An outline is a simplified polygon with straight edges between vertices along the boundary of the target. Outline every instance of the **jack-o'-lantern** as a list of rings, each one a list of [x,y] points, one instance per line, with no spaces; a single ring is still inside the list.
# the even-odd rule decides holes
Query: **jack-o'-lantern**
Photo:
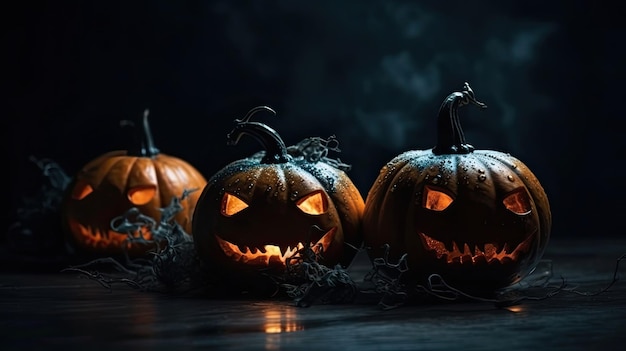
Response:
[[[388,256],[398,258],[405,254],[409,268],[405,275],[407,281],[426,285],[429,275],[438,274],[449,285],[475,294],[487,295],[518,282],[535,268],[546,247],[551,229],[551,212],[546,193],[537,178],[523,162],[507,153],[490,150],[476,150],[466,142],[459,120],[458,108],[468,104],[486,107],[483,103],[477,101],[468,83],[461,91],[450,94],[440,107],[438,118],[438,142],[432,149],[407,151],[395,157],[383,167],[367,195],[363,222],[365,242],[370,258],[384,257],[383,246],[388,245]]]
[[[134,130],[139,137],[132,140],[137,144],[127,150],[111,151],[100,156],[87,163],[77,174],[68,187],[62,205],[62,220],[68,239],[68,246],[72,252],[90,255],[114,255],[126,253],[133,256],[141,255],[153,248],[152,234],[146,226],[134,233],[116,232],[112,226],[114,218],[119,218],[132,208],[136,208],[141,214],[153,219],[157,224],[161,218],[161,209],[169,205],[173,198],[182,196],[185,191],[190,192],[180,203],[182,209],[173,218],[187,233],[191,234],[191,220],[193,211],[201,190],[206,184],[206,180],[200,172],[185,160],[162,153],[154,146],[148,120],[148,110],[144,110],[141,127]],[[131,121],[122,121],[124,125],[136,126]]]
[[[213,268],[216,275],[222,274],[235,285],[244,287],[249,280],[269,275],[279,275],[283,273],[290,257],[294,257],[299,250],[309,246],[319,257],[319,263],[329,266],[349,264],[361,245],[360,223],[364,205],[362,196],[344,170],[323,159],[307,157],[296,147],[287,148],[278,133],[266,124],[249,120],[258,111],[274,111],[265,105],[253,109],[242,119],[235,119],[236,125],[227,136],[227,144],[236,146],[243,135],[251,136],[263,146],[264,150],[246,158],[235,161],[225,166],[210,178],[198,201],[193,219],[193,238],[199,256]]]

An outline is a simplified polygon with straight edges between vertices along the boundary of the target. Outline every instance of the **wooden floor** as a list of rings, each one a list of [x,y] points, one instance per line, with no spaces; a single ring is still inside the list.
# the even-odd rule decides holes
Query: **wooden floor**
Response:
[[[587,296],[573,292],[595,292],[607,286],[612,280],[616,267],[617,258],[626,253],[626,240],[569,241],[553,239],[544,257],[552,266],[554,284],[559,285],[564,277],[568,287],[554,296],[541,300],[526,300],[512,307],[500,308],[489,302],[469,301],[446,303],[409,304],[386,310],[366,299],[344,304],[315,304],[309,307],[298,307],[288,299],[203,298],[196,296],[171,296],[153,292],[147,292],[120,285],[110,290],[78,273],[69,272],[18,272],[6,269],[0,276],[0,349],[5,351],[38,348],[42,350],[104,349],[137,350],[370,350],[613,350],[626,347],[626,282],[618,281],[603,293]],[[372,267],[364,255],[359,255],[350,270],[351,275],[357,280]],[[617,271],[625,276],[625,262]]]

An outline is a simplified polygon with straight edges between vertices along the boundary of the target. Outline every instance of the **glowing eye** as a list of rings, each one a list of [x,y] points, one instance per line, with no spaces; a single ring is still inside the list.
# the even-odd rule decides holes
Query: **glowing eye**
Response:
[[[147,203],[152,200],[156,193],[156,186],[152,185],[147,185],[145,186],[138,186],[133,188],[128,191],[127,195],[130,202],[136,205],[143,205]]]
[[[92,186],[82,181],[79,181],[74,188],[71,195],[73,199],[77,200],[81,200],[93,192],[93,190]]]
[[[519,215],[525,215],[531,212],[531,206],[530,199],[526,191],[519,189],[506,196],[503,201],[504,206],[510,211]]]
[[[441,191],[436,190],[428,186],[425,186],[423,201],[423,206],[424,208],[436,211],[442,211],[446,209],[454,200],[451,196]]]
[[[297,207],[305,213],[312,215],[318,215],[323,213],[326,211],[328,203],[326,198],[321,191],[317,191],[304,197],[297,202]]]
[[[240,212],[249,206],[244,201],[237,197],[229,193],[225,193],[222,199],[221,213],[225,216],[232,216]]]

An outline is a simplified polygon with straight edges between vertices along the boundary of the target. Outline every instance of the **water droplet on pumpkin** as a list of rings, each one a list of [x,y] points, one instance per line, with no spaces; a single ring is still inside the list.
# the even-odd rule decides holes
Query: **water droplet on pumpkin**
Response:
[[[254,187],[254,183],[250,183],[247,188],[250,189],[252,189]]]
[[[485,172],[485,170],[483,169],[479,169],[478,172],[482,174],[486,173]]]
[[[517,164],[513,164],[510,166],[514,169],[518,168],[517,167]]]
[[[266,190],[264,191],[267,193],[271,192],[272,188],[271,186],[267,186]]]
[[[478,180],[480,181],[484,181],[486,180],[486,176],[485,174],[481,174],[478,176]]]
[[[434,177],[432,181],[433,184],[438,184],[440,181],[440,176],[438,175]]]
[[[295,192],[292,192],[290,196],[291,200],[295,200],[298,196],[298,191],[293,191]]]
[[[507,175],[507,179],[512,182],[514,181],[514,179],[511,175]]]

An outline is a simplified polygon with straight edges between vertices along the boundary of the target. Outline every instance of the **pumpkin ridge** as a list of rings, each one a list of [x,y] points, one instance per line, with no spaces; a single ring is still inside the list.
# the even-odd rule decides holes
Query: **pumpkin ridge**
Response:
[[[382,188],[383,192],[383,197],[379,199],[380,203],[379,209],[384,209],[394,208],[397,210],[394,205],[399,203],[406,204],[411,204],[414,197],[415,191],[414,187],[411,187],[410,191],[404,191],[404,189],[400,189],[392,190],[394,185],[397,185],[397,179],[404,169],[413,168],[414,166],[408,157],[401,166],[394,166],[393,176],[387,177],[390,179],[385,184],[386,186]],[[376,231],[381,232],[395,232],[394,228],[403,233],[407,228],[407,224],[388,220],[387,215],[396,216],[395,211],[390,211],[386,210],[382,215],[377,216],[379,220],[375,224]],[[405,206],[406,214],[401,218],[406,218],[407,220],[413,216],[409,216],[413,209],[413,205]],[[383,244],[389,244],[392,250],[402,250],[402,247],[394,247],[393,243],[388,242]],[[404,246],[404,243],[395,243],[403,246]],[[393,225],[393,229],[386,226]],[[399,197],[403,197],[404,201],[399,199]],[[422,171],[420,174],[424,174]]]
[[[478,172],[478,179],[472,179],[471,182],[475,184],[475,191],[480,190],[485,194],[484,198],[489,199],[494,199],[496,196],[496,183],[495,179],[499,179],[497,170],[488,163],[494,160],[490,160],[484,157],[482,153],[477,153],[475,150],[472,155],[474,156],[473,160],[477,163],[476,167],[477,167],[476,171]]]
[[[353,212],[348,211],[344,212],[344,215],[341,221],[344,224],[344,220],[352,226],[358,228],[363,214],[364,206],[364,202],[362,196],[355,187],[349,187],[343,183],[348,183],[347,175],[341,175],[339,182],[337,184],[337,191],[329,194],[331,197],[334,203],[338,204],[347,208],[354,208],[358,209],[355,214],[355,216],[352,216]]]
[[[175,175],[175,177],[169,177],[171,180],[169,184],[176,183],[177,187],[177,191],[182,191],[187,183],[197,183],[199,180],[203,182],[203,179],[198,179],[199,172],[189,172],[191,165],[187,162],[179,158],[161,153],[155,157],[154,162],[155,169],[159,172],[167,173],[170,175]],[[185,190],[191,190],[190,188]]]
[[[288,186],[285,173],[287,164],[273,164],[268,168],[273,170],[275,174],[275,178],[276,182],[274,191],[279,193],[278,197],[282,202],[286,201],[289,197],[287,193],[287,188]]]
[[[249,196],[251,197],[255,196],[256,192],[257,191],[261,191],[261,189],[258,189],[258,182],[257,180],[262,178],[263,174],[264,168],[258,166],[258,165],[250,168],[251,175],[250,175],[254,181],[251,181],[252,188],[249,188]],[[263,192],[267,192],[267,188],[262,190]],[[245,186],[248,187],[248,185]]]
[[[116,155],[111,157],[104,157],[110,154],[116,153],[117,152],[112,152],[106,154],[91,162],[81,169],[80,173],[78,174],[83,176],[87,175],[89,180],[90,185],[94,188],[98,188],[107,177],[111,169],[113,169],[119,161],[123,160],[124,157],[126,157],[125,153],[120,155]]]
[[[164,170],[163,168],[168,166],[159,158],[163,155],[159,154],[156,159],[153,160],[152,165],[154,169],[156,177],[157,192],[159,207],[163,207],[169,205],[167,202],[167,197],[171,198],[173,196],[181,196],[181,194],[177,194],[167,193],[161,189],[160,184],[166,183],[165,178],[163,174]],[[171,183],[167,184],[171,187],[172,185]],[[176,180],[180,181],[179,179]],[[179,182],[176,183],[179,184]]]
[[[155,167],[155,160],[151,158],[147,157],[133,157],[132,163],[129,168],[131,176],[124,178],[126,182],[125,186],[122,191],[126,191],[139,185],[143,185],[143,182],[146,178],[150,180],[149,183],[154,183],[158,189],[160,183],[157,177],[157,173]],[[141,184],[137,184],[131,183],[131,180],[135,180],[137,177],[139,174],[142,181]]]
[[[137,157],[129,156],[127,157],[121,157],[117,159],[114,163],[106,172],[106,177],[107,181],[114,185],[122,194],[126,191],[128,185],[127,181],[129,176],[132,172],[132,169],[137,161]],[[116,173],[112,171],[118,169],[124,170],[124,173]]]

